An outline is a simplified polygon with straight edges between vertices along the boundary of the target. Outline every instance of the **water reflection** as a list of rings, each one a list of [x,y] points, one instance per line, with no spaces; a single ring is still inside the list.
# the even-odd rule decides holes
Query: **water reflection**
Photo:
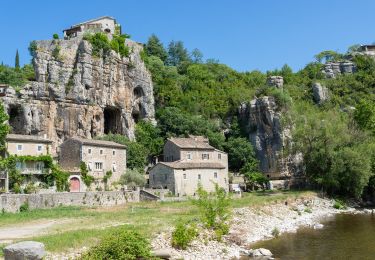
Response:
[[[375,216],[371,215],[360,215],[340,214],[324,222],[324,229],[316,230],[309,228],[300,228],[297,233],[291,234],[284,234],[278,238],[257,243],[251,246],[251,248],[258,248],[262,247],[270,249],[276,259],[312,259],[316,260],[327,259],[375,259]]]

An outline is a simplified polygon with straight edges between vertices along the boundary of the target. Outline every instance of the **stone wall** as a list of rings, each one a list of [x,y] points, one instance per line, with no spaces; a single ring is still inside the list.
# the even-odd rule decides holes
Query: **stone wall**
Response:
[[[40,209],[51,208],[61,206],[86,206],[90,207],[97,206],[106,206],[123,205],[129,202],[140,202],[140,195],[139,191],[115,191],[93,192],[81,192],[71,193],[67,192],[44,194],[6,194],[0,195],[0,211],[11,212],[18,212],[22,204],[28,202],[30,209]]]

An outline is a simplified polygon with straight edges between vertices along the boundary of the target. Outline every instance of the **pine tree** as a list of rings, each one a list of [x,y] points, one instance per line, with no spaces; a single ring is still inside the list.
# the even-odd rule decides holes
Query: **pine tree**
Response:
[[[168,55],[163,45],[160,41],[158,37],[154,34],[152,34],[149,38],[147,44],[146,42],[145,50],[148,56],[155,56],[159,57],[164,63],[166,60]]]
[[[15,59],[15,67],[16,69],[20,69],[19,55],[18,50],[17,48]]]

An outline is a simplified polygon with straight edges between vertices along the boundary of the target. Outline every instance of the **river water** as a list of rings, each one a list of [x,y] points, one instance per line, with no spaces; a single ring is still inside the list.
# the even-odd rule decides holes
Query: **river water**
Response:
[[[312,259],[316,260],[327,259],[351,260],[364,259],[368,259],[375,260],[375,215],[370,215],[359,214],[355,215],[349,214],[340,214],[321,222],[325,225],[323,229],[315,230],[311,228],[301,228],[295,233],[291,233],[283,234],[279,237],[271,240],[259,242],[250,246],[253,248],[259,248],[261,247],[269,249],[274,255],[275,259]]]

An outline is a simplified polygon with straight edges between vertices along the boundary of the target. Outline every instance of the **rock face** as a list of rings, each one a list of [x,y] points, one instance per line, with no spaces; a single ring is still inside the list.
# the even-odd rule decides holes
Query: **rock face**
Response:
[[[321,83],[313,83],[312,87],[313,93],[313,97],[314,101],[318,104],[322,104],[323,103],[330,98],[329,97],[328,89],[320,84]]]
[[[281,76],[269,76],[267,79],[267,84],[268,86],[272,86],[278,88],[282,88],[283,86],[284,80],[283,82],[283,77]]]
[[[134,138],[134,127],[136,122],[141,119],[145,119],[154,122],[154,108],[153,87],[151,77],[140,57],[142,46],[135,42],[126,39],[126,44],[130,49],[130,56],[121,58],[116,52],[112,51],[101,58],[93,56],[91,44],[79,37],[68,40],[59,40],[37,41],[34,50],[33,63],[37,81],[29,83],[17,94],[11,87],[4,99],[4,103],[9,115],[13,133],[24,134],[45,135],[53,141],[55,149],[66,137],[77,136],[85,138],[91,138],[108,133],[117,133],[125,135],[132,139]]]
[[[242,104],[239,110],[240,119],[245,128],[250,140],[254,147],[256,155],[260,163],[260,170],[268,177],[272,179],[281,179],[288,178],[299,173],[300,168],[301,156],[296,156],[288,155],[286,148],[291,145],[292,140],[289,128],[282,128],[281,123],[281,114],[273,97],[264,96],[266,97],[257,98],[253,100],[248,104]]]
[[[29,241],[23,241],[25,242],[21,242],[14,244],[12,244],[8,246],[3,249],[4,255],[4,259],[7,260],[42,260],[46,253],[45,254],[44,244],[39,242]]]
[[[339,75],[342,74],[354,73],[356,71],[356,67],[354,63],[350,61],[342,61],[338,62],[328,62],[325,64],[322,72],[324,73],[327,78],[334,78]]]

